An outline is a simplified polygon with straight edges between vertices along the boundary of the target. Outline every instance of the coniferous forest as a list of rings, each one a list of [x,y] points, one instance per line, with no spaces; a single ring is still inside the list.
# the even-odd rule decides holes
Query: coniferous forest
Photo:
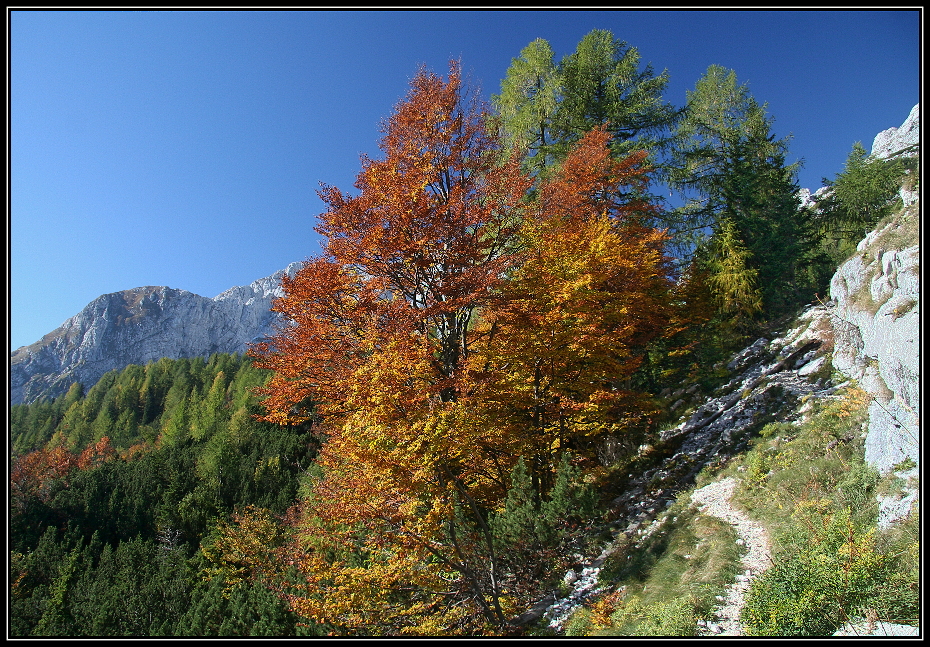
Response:
[[[284,287],[274,307],[285,324],[246,354],[157,361],[108,373],[88,389],[78,383],[58,398],[10,408],[10,632],[12,636],[546,635],[546,629],[514,621],[560,583],[567,568],[595,544],[610,500],[617,496],[616,472],[643,469],[639,452],[672,417],[665,391],[690,383],[710,392],[720,381],[719,364],[826,292],[830,276],[866,233],[895,208],[901,178],[916,169],[914,158],[872,161],[858,144],[816,208],[802,208],[787,142],[772,133],[773,119],[732,71],[712,65],[678,108],[662,98],[669,78],[642,62],[636,48],[596,29],[559,62],[541,38],[520,51],[488,106],[464,82],[458,61],[441,73],[421,69],[383,125],[380,155],[363,158],[353,191],[326,185],[319,191],[327,210],[316,219],[323,246]],[[863,569],[910,572],[884,553]],[[911,597],[894,597],[898,613],[910,614]],[[677,190],[680,206],[671,207],[658,195]],[[660,630],[688,635],[688,622]]]

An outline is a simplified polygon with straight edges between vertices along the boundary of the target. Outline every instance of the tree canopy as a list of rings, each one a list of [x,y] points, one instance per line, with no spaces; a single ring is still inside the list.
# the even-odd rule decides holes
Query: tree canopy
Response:
[[[501,92],[492,99],[499,116],[505,141],[525,152],[525,168],[535,174],[543,173],[562,162],[575,144],[590,130],[604,126],[611,135],[610,148],[615,157],[621,158],[637,150],[646,150],[650,156],[649,163],[655,166],[670,142],[670,130],[679,112],[662,98],[669,79],[667,72],[656,75],[650,65],[641,68],[641,58],[637,49],[617,39],[607,30],[593,30],[582,38],[575,51],[556,63],[550,44],[542,39],[533,40],[513,61],[501,86]]]
[[[497,133],[487,129],[487,113],[469,99],[454,63],[446,79],[422,70],[384,128],[382,160],[363,159],[355,198],[327,186],[321,194],[329,207],[318,230],[326,237],[323,256],[310,260],[294,278],[282,280],[285,295],[273,306],[291,321],[275,337],[250,351],[259,366],[276,372],[263,390],[268,421],[287,422],[311,419],[326,439],[318,461],[322,474],[305,505],[302,526],[314,537],[300,562],[308,581],[308,594],[294,603],[302,615],[344,628],[382,626],[385,632],[426,632],[453,625],[503,627],[513,610],[505,595],[504,556],[488,517],[504,503],[513,467],[522,455],[531,460],[537,504],[550,495],[561,452],[571,450],[591,461],[594,441],[637,422],[644,411],[622,381],[636,369],[641,343],[660,333],[669,284],[663,234],[645,224],[655,209],[643,199],[621,199],[624,189],[645,190],[649,179],[643,151],[618,160],[610,155],[611,133],[600,127],[581,137],[555,173],[530,194],[532,179],[520,170],[519,159],[504,157]]]

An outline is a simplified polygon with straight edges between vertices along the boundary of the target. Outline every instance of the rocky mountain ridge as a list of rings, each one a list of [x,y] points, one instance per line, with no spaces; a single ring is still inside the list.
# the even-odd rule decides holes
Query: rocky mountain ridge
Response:
[[[247,344],[271,333],[274,315],[270,310],[273,299],[281,295],[280,280],[284,273],[292,277],[302,263],[292,263],[286,268],[245,286],[233,287],[211,299],[187,291],[161,286],[146,286],[100,296],[39,341],[12,352],[10,360],[10,404],[27,403],[62,393],[74,382],[81,382],[88,389],[106,372],[133,364],[143,364],[164,357],[172,358],[206,356],[215,353],[240,353],[246,350]]]

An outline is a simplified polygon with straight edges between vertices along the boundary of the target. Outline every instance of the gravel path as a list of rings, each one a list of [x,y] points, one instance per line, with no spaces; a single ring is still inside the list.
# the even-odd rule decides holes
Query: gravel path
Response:
[[[730,505],[730,500],[737,482],[732,476],[694,491],[691,499],[703,513],[717,517],[734,526],[738,537],[737,542],[746,546],[748,550],[742,559],[743,571],[736,577],[736,581],[727,587],[725,596],[717,596],[721,603],[712,613],[718,618],[717,622],[708,622],[702,629],[703,635],[738,636],[743,635],[739,619],[740,612],[745,602],[745,596],[753,579],[765,570],[771,563],[770,551],[768,538],[764,528]]]

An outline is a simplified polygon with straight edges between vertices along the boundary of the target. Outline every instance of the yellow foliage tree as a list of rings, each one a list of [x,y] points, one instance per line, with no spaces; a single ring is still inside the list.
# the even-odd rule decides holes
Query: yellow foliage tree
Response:
[[[641,424],[651,410],[642,396],[629,388],[628,379],[640,365],[645,346],[667,326],[671,284],[665,251],[666,234],[643,224],[652,205],[617,198],[625,188],[645,183],[644,152],[616,161],[609,154],[609,136],[603,128],[588,133],[575,148],[554,178],[541,187],[535,219],[527,221],[522,231],[527,252],[524,261],[504,287],[497,307],[486,314],[489,337],[485,355],[472,358],[489,376],[481,397],[495,422],[521,441],[520,454],[532,459],[534,486],[541,492],[547,490],[561,451],[593,457],[599,440]]]

